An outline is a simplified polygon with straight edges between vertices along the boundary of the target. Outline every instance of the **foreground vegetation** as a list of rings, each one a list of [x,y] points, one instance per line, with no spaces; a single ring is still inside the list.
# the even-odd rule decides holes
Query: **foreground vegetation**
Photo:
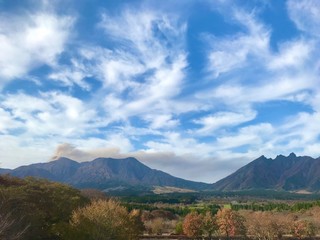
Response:
[[[88,203],[88,199],[82,196],[79,191],[62,184],[51,182],[44,180],[38,180],[31,178],[21,179],[3,176],[0,179],[0,228],[0,239],[58,239],[60,233],[69,223],[70,216],[73,210]]]
[[[0,239],[8,240],[17,239],[27,240],[41,239],[56,240],[60,239],[95,240],[106,239],[133,240],[152,235],[181,235],[192,238],[222,236],[229,238],[234,236],[255,239],[278,239],[284,236],[290,236],[295,238],[312,237],[320,233],[320,201],[272,201],[268,200],[252,201],[251,197],[245,200],[242,196],[236,202],[234,197],[230,198],[219,197],[198,199],[194,194],[162,195],[157,195],[116,199],[109,198],[103,193],[96,190],[77,190],[66,185],[33,178],[20,179],[7,176],[0,176]]]
[[[137,239],[144,228],[140,218],[140,211],[131,210],[130,212],[118,202],[107,198],[102,194],[94,190],[81,192],[66,185],[33,178],[20,179],[7,176],[0,176],[0,240],[24,239],[28,240],[43,239],[53,240],[58,239],[83,240],[115,239],[124,240]]]

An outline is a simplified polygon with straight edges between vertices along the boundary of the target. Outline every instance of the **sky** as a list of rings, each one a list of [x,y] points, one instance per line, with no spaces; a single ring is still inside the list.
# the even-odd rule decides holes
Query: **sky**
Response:
[[[12,168],[33,163],[44,162],[63,156],[79,161],[88,161],[98,157],[109,157],[120,158],[132,156],[153,168],[165,171],[175,176],[197,181],[215,182],[262,155],[272,158],[280,154],[287,155],[293,151],[298,155],[320,157],[320,1],[316,0],[210,0],[173,0],[169,1],[147,0],[0,0],[0,168]]]

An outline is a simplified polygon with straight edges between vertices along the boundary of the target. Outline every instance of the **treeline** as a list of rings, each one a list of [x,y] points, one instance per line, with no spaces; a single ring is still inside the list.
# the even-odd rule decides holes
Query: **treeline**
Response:
[[[308,238],[312,238],[319,234],[320,218],[320,207],[315,207],[307,211],[296,213],[291,212],[253,211],[243,210],[237,211],[227,208],[222,208],[215,214],[208,212],[199,214],[195,211],[188,214],[184,217],[175,217],[171,214],[167,212],[156,210],[150,212],[144,211],[142,215],[142,219],[147,233],[155,235],[168,234],[174,233],[180,235],[184,235],[191,238],[200,239],[205,238],[205,239],[225,237],[235,237],[238,239],[280,239],[285,236],[295,239]]]
[[[292,204],[284,203],[271,202],[263,203],[258,203],[252,202],[254,203],[235,204],[231,204],[231,209],[236,211],[243,210],[264,211],[294,211],[296,212],[302,210],[307,210],[317,206],[320,207],[320,201],[315,201],[311,202],[300,202]]]
[[[183,217],[192,212],[196,212],[200,214],[208,212],[215,214],[221,209],[221,206],[217,204],[206,204],[201,206],[193,205],[176,205],[178,204],[172,205],[166,204],[162,205],[160,204],[161,207],[158,206],[158,204],[143,204],[122,202],[122,205],[126,207],[129,211],[136,209],[137,210],[146,211],[150,211],[161,210],[170,212],[181,217]]]
[[[198,202],[196,201],[200,199],[200,193],[194,194],[196,193],[172,193],[168,194],[164,194],[158,195],[160,194],[154,194],[138,196],[130,196],[120,197],[123,202],[131,203],[135,203],[152,204],[156,203],[177,204],[192,204]]]
[[[196,203],[200,201],[210,201],[210,199],[214,199],[228,202],[233,200],[238,201],[246,202],[251,201],[260,201],[268,199],[272,201],[277,200],[289,201],[287,200],[298,201],[315,201],[320,198],[320,194],[301,194],[284,191],[280,191],[260,189],[251,189],[253,190],[232,191],[228,192],[218,191],[204,191],[189,193],[170,193],[158,195],[159,194],[143,194],[139,195],[133,194],[132,196],[129,192],[124,192],[123,195],[114,195],[116,197],[120,197],[122,201],[126,202],[143,203],[151,204],[155,203],[180,204],[192,204]],[[108,194],[112,195],[114,194],[108,192]]]

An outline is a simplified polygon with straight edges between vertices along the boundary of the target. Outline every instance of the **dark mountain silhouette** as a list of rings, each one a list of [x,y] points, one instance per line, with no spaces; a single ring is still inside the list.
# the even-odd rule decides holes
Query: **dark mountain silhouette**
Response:
[[[233,190],[256,189],[271,189],[293,191],[303,190],[314,191],[320,191],[320,158],[315,159],[308,156],[301,156],[297,157],[293,152],[288,156],[279,155],[274,159],[266,158],[264,155],[246,165],[227,177],[213,184],[214,189],[226,191]]]
[[[33,164],[19,167],[13,170],[3,170],[3,172],[18,177],[23,177],[30,176],[44,178],[55,181],[66,183],[79,188],[95,188],[102,189],[123,186],[144,186],[148,187],[157,186],[166,186],[198,190],[209,189],[212,185],[204,183],[190,181],[175,177],[161,171],[152,169],[143,164],[134,158],[117,159],[109,158],[98,158],[92,161],[84,162],[80,163],[67,158],[58,158],[60,159],[50,162]]]

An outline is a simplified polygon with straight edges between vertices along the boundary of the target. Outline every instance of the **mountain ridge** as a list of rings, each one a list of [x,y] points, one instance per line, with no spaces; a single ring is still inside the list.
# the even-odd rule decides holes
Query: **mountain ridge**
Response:
[[[267,158],[263,155],[244,166],[228,176],[220,180],[213,184],[213,189],[223,191],[236,190],[259,189],[268,189],[292,191],[306,190],[314,192],[320,190],[320,158],[314,158],[307,156],[297,156],[293,153],[287,156],[279,155],[274,159]]]
[[[44,163],[37,163],[25,166],[22,166],[12,170],[8,169],[0,169],[0,174],[10,174],[17,177],[21,177],[32,176],[69,184],[78,188],[96,188],[104,190],[126,186],[135,186],[151,188],[157,186],[196,190],[238,191],[239,190],[262,189],[274,190],[320,192],[320,158],[314,158],[307,156],[297,156],[293,153],[287,156],[279,155],[274,158],[268,158],[263,155],[247,164],[228,176],[212,184],[191,181],[175,177],[169,174],[159,170],[153,169],[143,164],[133,157],[119,159],[111,158],[97,158],[91,161],[83,162],[79,162],[63,157],[53,161]]]
[[[106,189],[112,187],[123,186],[144,186],[148,187],[159,186],[166,186],[196,190],[210,189],[211,185],[206,183],[196,182],[175,177],[169,174],[159,170],[153,169],[143,164],[136,159],[131,157],[121,159],[109,158],[97,158],[91,161],[83,162],[78,162],[68,158],[62,157],[56,160],[44,163],[37,163],[16,168],[12,170],[7,169],[3,170],[4,174],[9,174],[18,177],[23,177],[30,176],[43,178],[54,181],[65,183],[80,188],[91,188]]]

